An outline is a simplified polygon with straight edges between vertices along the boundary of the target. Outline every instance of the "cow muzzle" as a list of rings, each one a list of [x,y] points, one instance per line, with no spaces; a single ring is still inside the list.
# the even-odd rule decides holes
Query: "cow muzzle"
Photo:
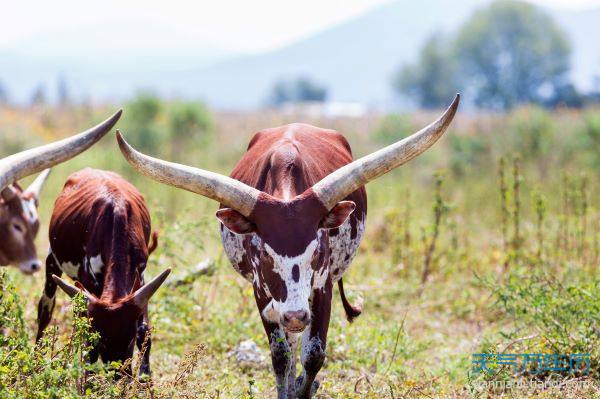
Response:
[[[310,322],[310,316],[308,310],[300,310],[296,311],[286,311],[281,317],[280,321],[281,325],[285,328],[285,330],[291,333],[299,333],[303,331],[307,326]]]
[[[40,260],[36,259],[32,259],[34,260],[30,260],[23,262],[19,263],[19,268],[23,274],[30,275],[31,275],[37,272],[42,269],[42,264]]]

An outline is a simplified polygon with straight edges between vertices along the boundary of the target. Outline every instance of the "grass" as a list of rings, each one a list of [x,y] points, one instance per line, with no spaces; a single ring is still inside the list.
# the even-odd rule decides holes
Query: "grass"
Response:
[[[534,114],[552,151],[540,151],[538,140],[524,140],[530,122],[521,128],[527,109],[510,116],[459,116],[449,134],[466,143],[458,145],[446,138],[419,159],[369,185],[369,213],[366,236],[344,283],[352,301],[364,300],[364,312],[352,325],[347,322],[336,290],[325,364],[319,376],[322,381],[317,398],[499,398],[503,397],[580,398],[598,397],[600,316],[600,226],[598,150],[593,122],[598,110]],[[83,156],[56,168],[41,201],[42,234],[38,237],[40,256],[45,253],[48,243],[45,233],[53,202],[68,174],[85,166],[113,169],[127,177],[145,194],[153,215],[153,227],[161,232],[159,250],[151,257],[148,270],[153,276],[168,266],[175,268],[171,280],[182,282],[159,291],[149,304],[153,330],[152,365],[154,373],[150,381],[112,382],[113,369],[95,365],[96,375],[82,384],[86,366],[81,361],[87,332],[85,321],[73,316],[72,302],[60,292],[54,315],[54,348],[73,347],[56,356],[66,366],[57,368],[52,352],[33,345],[36,305],[43,287],[43,276],[28,277],[8,268],[2,275],[3,286],[0,313],[5,339],[0,347],[0,368],[43,367],[46,377],[29,372],[12,374],[12,386],[0,375],[0,397],[55,398],[88,396],[102,398],[252,398],[275,397],[275,381],[270,369],[268,347],[249,284],[230,267],[220,246],[214,202],[160,185],[133,172],[119,154],[111,136]],[[178,141],[175,151],[170,144],[170,104],[160,104],[146,131],[159,132],[161,139],[150,151],[154,154],[228,174],[255,130],[292,121],[292,117],[275,114],[214,114],[212,124],[202,123],[190,137],[202,136],[202,146]],[[12,150],[69,133],[109,114],[111,110],[4,110],[0,110],[0,139]],[[472,373],[472,354],[481,353],[591,353],[592,370],[589,376],[514,374],[507,367],[498,369],[492,377]],[[308,120],[315,125],[338,129],[348,136],[357,157],[381,146],[379,116],[361,119]],[[495,388],[481,389],[482,382],[493,381],[549,381],[556,378],[564,383],[560,388],[505,392]],[[257,343],[267,361],[256,365],[239,364],[231,351],[247,338]],[[433,116],[420,114],[396,119],[401,126],[422,125]],[[127,107],[120,127],[126,136],[135,138],[134,121],[127,120]],[[209,258],[210,274],[193,274],[194,266]],[[385,141],[392,139],[394,118],[385,118]],[[575,386],[577,380],[591,384],[586,387]],[[20,358],[16,359],[14,347],[20,347]],[[467,144],[476,137],[477,145]]]

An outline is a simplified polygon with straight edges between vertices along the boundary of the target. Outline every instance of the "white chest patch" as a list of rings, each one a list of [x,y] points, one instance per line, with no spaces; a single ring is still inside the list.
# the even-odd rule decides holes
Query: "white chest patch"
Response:
[[[365,213],[357,220],[357,227],[356,236],[352,239],[352,230],[349,218],[340,228],[337,236],[330,236],[329,240],[331,251],[331,264],[330,268],[332,275],[332,281],[337,282],[343,275],[351,263],[356,253],[363,236],[365,228]]]
[[[101,274],[104,266],[101,257],[100,253],[99,255],[89,258],[89,261],[90,271],[95,275]]]
[[[80,264],[74,264],[70,262],[64,262],[60,263],[60,269],[64,272],[70,277],[74,279],[78,278],[78,273],[80,266]]]

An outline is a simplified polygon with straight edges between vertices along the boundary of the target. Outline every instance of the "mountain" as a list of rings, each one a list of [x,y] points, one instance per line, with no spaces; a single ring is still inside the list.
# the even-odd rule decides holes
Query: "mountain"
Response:
[[[483,3],[477,0],[456,0],[452,1],[422,0],[418,2],[400,1],[389,3],[349,21],[279,50],[264,54],[239,57],[205,68],[181,74],[178,78],[185,81],[185,86],[179,86],[180,92],[187,95],[204,97],[216,106],[233,107],[254,107],[264,104],[273,84],[277,79],[302,75],[309,76],[328,87],[331,99],[338,101],[362,102],[377,107],[388,107],[394,103],[394,94],[390,84],[394,74],[400,66],[414,61],[424,41],[435,32],[452,33]],[[590,89],[594,76],[600,76],[600,48],[597,44],[597,39],[600,35],[600,8],[579,12],[571,12],[560,10],[548,10],[567,33],[573,44],[573,79],[580,88]]]
[[[58,75],[63,75],[74,96],[105,100],[116,100],[128,97],[141,88],[151,88],[163,95],[205,99],[211,105],[222,108],[254,108],[264,105],[275,81],[281,78],[294,78],[304,74],[328,87],[331,100],[363,103],[376,107],[390,108],[397,101],[391,88],[392,77],[400,66],[414,61],[425,40],[434,33],[451,34],[479,7],[487,1],[479,0],[396,0],[373,9],[355,18],[277,50],[259,54],[241,55],[229,50],[212,48],[162,26],[141,29],[125,24],[89,27],[82,31],[36,37],[9,49],[0,50],[0,79],[8,88],[10,93],[21,93],[21,100],[27,99],[38,82],[45,82],[49,90],[54,91]],[[573,45],[573,78],[579,88],[590,89],[594,76],[600,76],[600,47],[596,44],[600,33],[600,8],[578,12],[547,9],[569,35]]]
[[[477,0],[422,0],[418,2],[399,1],[386,4],[363,15],[284,48],[264,54],[239,57],[205,68],[183,73],[177,78],[185,81],[186,86],[178,86],[182,93],[204,97],[217,106],[232,107],[256,107],[266,102],[271,87],[277,79],[306,75],[327,86],[333,100],[365,102],[374,106],[384,106],[393,100],[390,84],[394,72],[399,65],[414,60],[421,46],[427,37],[436,31],[449,31],[458,27],[481,1]]]
[[[89,98],[101,100],[115,100],[130,96],[139,89],[150,88],[168,93],[168,87],[161,84],[163,77],[176,73],[183,68],[208,66],[238,53],[227,49],[215,48],[205,43],[200,43],[170,27],[143,20],[117,21],[100,25],[74,28],[65,31],[34,35],[9,47],[0,48],[0,82],[7,87],[12,99],[23,102],[27,101],[36,87],[41,84],[45,87],[51,99],[60,76],[66,81],[70,94],[76,98]]]

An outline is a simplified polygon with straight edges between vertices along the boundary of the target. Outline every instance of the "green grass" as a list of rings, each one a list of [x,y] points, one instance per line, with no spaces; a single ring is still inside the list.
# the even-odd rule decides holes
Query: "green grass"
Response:
[[[459,117],[448,134],[465,141],[458,143],[446,138],[417,160],[369,185],[369,214],[366,236],[344,281],[351,301],[364,300],[364,313],[351,325],[345,319],[336,289],[325,365],[319,375],[322,382],[317,398],[482,397],[585,398],[598,397],[598,385],[580,388],[567,384],[560,389],[505,393],[492,389],[480,390],[476,384],[492,377],[471,373],[473,353],[591,353],[593,370],[585,381],[599,383],[600,229],[598,147],[594,147],[596,110],[552,115],[535,112],[535,122],[527,121],[527,110],[507,116]],[[33,347],[36,306],[43,284],[43,275],[21,276],[16,269],[7,269],[1,278],[15,286],[1,291],[0,320],[6,329],[0,350],[0,367],[50,367],[41,377],[24,371],[17,384],[0,386],[0,397],[55,398],[88,396],[102,398],[185,398],[189,397],[252,398],[275,397],[275,381],[270,369],[267,341],[253,300],[252,287],[229,266],[220,245],[213,201],[167,187],[136,174],[122,159],[111,136],[83,156],[56,168],[42,197],[39,249],[42,258],[49,244],[45,233],[54,200],[68,174],[85,166],[113,169],[132,181],[146,197],[153,215],[153,227],[161,232],[158,251],[151,257],[148,272],[154,276],[166,267],[175,269],[170,280],[187,279],[185,284],[160,290],[150,303],[153,328],[152,368],[154,372],[151,382],[112,383],[110,370],[100,371],[82,387],[81,380],[85,366],[78,360],[86,350],[80,335],[90,334],[80,320],[75,329],[71,301],[60,292],[54,315],[56,349],[75,341],[75,349],[58,356],[64,367],[53,367],[50,351]],[[170,139],[170,104],[162,104],[148,128],[162,137],[152,150],[156,155],[228,174],[254,132],[261,128],[291,122],[281,115],[217,114],[198,146],[195,138],[174,149]],[[50,140],[57,125],[84,128],[90,123],[80,110],[54,114],[46,110],[39,118],[14,109],[0,114],[0,137],[8,143],[2,150]],[[380,118],[374,116],[360,120],[308,121],[347,134],[357,157],[382,145],[377,133]],[[246,338],[257,342],[267,360],[254,368],[238,364],[231,350]],[[493,378],[534,380],[556,378],[573,382],[580,376],[516,376],[502,368]],[[503,218],[498,171],[500,156],[505,156],[506,212]],[[213,263],[212,274],[189,279],[192,268],[207,258]],[[416,114],[409,123],[419,127],[432,116]],[[10,132],[30,130],[39,134],[28,140]],[[431,258],[427,280],[422,284],[426,254]],[[443,182],[436,194],[435,171],[441,171]],[[541,150],[537,138],[541,136],[554,151]],[[120,126],[128,138],[131,121],[126,118]],[[534,139],[520,140],[534,125]],[[519,152],[519,168],[515,171],[512,157]],[[439,232],[433,252],[431,244],[436,228]],[[389,133],[393,118],[386,119],[385,131]],[[94,112],[94,122],[108,112]],[[20,347],[20,359],[15,358],[14,346]],[[406,117],[399,124],[409,126]],[[519,183],[515,192],[514,175]]]

